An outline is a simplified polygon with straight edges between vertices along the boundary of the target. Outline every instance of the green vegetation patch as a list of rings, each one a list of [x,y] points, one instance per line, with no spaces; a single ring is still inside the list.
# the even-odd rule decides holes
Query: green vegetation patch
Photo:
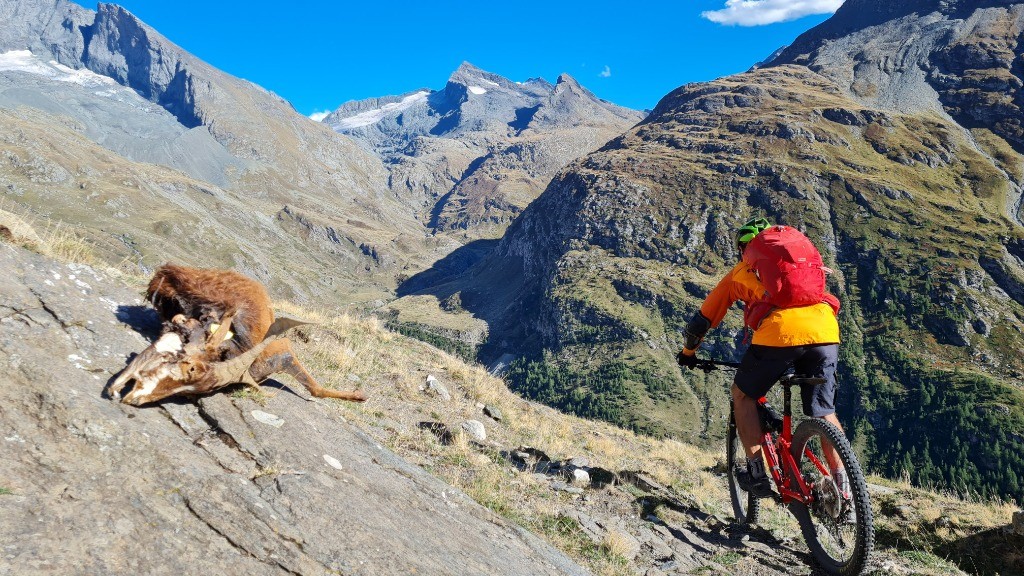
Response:
[[[729,567],[735,565],[742,559],[742,555],[733,551],[723,552],[712,557],[712,561],[723,566]]]
[[[470,345],[454,337],[447,336],[437,333],[433,327],[425,325],[412,323],[402,323],[395,321],[389,321],[385,324],[388,329],[409,337],[425,342],[467,361],[475,360],[478,347]]]

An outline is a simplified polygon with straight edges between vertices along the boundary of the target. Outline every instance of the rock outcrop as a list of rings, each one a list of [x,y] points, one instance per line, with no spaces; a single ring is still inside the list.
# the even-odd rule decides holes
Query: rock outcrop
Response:
[[[981,149],[995,158],[997,165],[1016,186],[1007,197],[1007,212],[1024,226],[1022,195],[1024,169],[1006,148],[1024,155],[1024,60],[1024,3],[1011,0],[922,0],[885,4],[867,0],[852,0],[845,2],[833,18],[803,34],[768,65],[802,64],[832,79],[853,98],[870,106],[910,113],[930,111],[949,116],[975,136]]]

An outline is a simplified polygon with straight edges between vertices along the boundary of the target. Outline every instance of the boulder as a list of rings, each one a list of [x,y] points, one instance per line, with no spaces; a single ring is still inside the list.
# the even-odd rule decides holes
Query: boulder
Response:
[[[462,423],[461,428],[473,439],[481,442],[486,440],[486,431],[483,423],[476,420],[468,420]]]
[[[503,417],[502,412],[496,407],[489,405],[485,405],[483,409],[484,414],[490,417],[498,422],[503,422]]]
[[[428,375],[425,384],[421,389],[423,391],[432,396],[439,397],[444,401],[447,402],[451,400],[451,395],[447,388],[440,383],[433,375]]]

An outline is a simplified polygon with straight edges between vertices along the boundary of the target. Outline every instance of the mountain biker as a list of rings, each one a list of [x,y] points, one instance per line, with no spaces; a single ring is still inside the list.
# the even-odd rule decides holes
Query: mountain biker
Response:
[[[788,308],[774,308],[754,330],[751,344],[742,359],[731,390],[737,432],[746,452],[747,467],[736,474],[740,488],[758,498],[772,495],[772,482],[766,470],[760,447],[761,426],[756,403],[791,368],[801,375],[825,378],[826,383],[816,386],[803,386],[801,391],[804,414],[823,419],[842,429],[835,414],[834,401],[836,386],[835,374],[840,337],[838,324],[833,306],[823,302],[807,306]],[[708,331],[719,325],[734,302],[743,301],[748,311],[753,303],[767,299],[767,293],[754,271],[742,258],[745,247],[757,235],[772,226],[764,217],[750,220],[737,230],[735,238],[741,261],[731,269],[711,292],[684,330],[684,346],[677,356],[680,366],[693,369],[697,364],[696,351]],[[836,452],[832,449],[824,451],[837,485],[844,496],[849,494],[848,479]]]

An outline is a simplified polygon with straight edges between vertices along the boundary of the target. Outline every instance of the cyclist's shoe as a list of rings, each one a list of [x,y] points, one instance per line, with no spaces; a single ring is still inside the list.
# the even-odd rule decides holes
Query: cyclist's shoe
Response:
[[[848,501],[852,498],[850,485],[848,476],[845,470],[841,468],[831,471],[831,475],[836,486],[844,501]]]
[[[839,524],[855,524],[854,504],[852,500],[852,495],[848,475],[844,469],[832,470],[832,477],[842,500],[842,506],[841,511],[836,519]]]
[[[736,471],[736,479],[738,484],[741,489],[757,498],[773,497],[772,482],[765,472],[763,460],[759,458],[752,461],[748,461],[747,469],[740,469]]]

